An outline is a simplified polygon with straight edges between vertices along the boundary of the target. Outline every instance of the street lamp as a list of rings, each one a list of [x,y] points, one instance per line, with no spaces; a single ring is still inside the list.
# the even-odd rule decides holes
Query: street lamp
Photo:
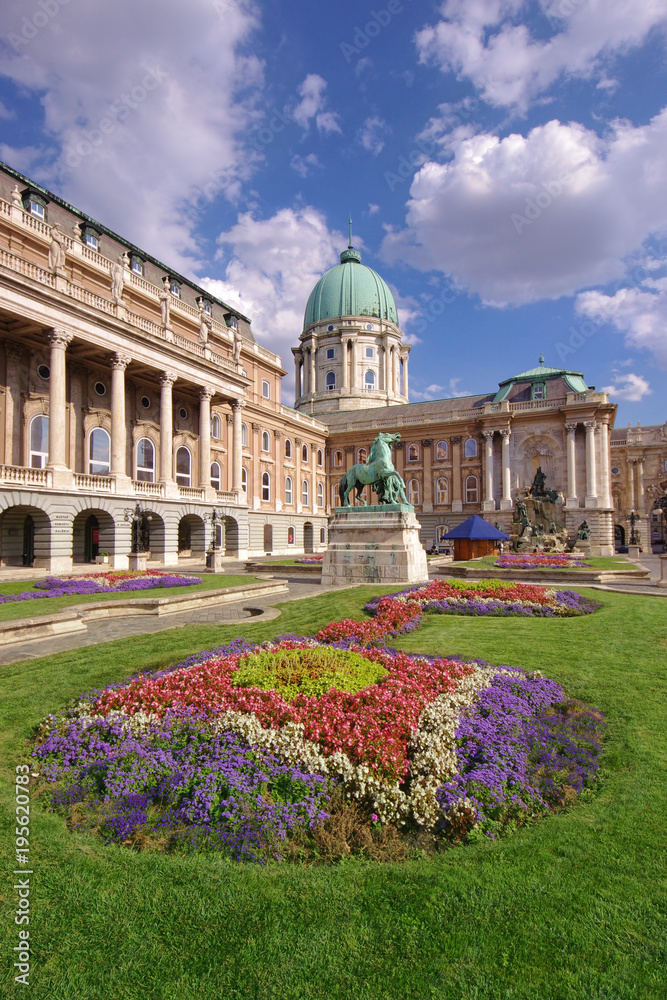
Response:
[[[631,533],[629,543],[631,545],[639,545],[640,543],[638,534],[635,529],[636,524],[641,522],[641,518],[636,513],[633,508],[630,513],[631,514],[626,515],[626,520],[630,523]]]

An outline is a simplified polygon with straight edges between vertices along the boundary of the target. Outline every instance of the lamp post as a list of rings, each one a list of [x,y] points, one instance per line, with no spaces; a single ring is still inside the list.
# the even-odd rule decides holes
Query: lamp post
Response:
[[[209,513],[204,515],[206,520],[210,523],[212,532],[212,538],[211,547],[207,556],[207,570],[216,573],[222,573],[222,558],[224,554],[224,549],[218,546],[217,536],[218,530],[224,522],[224,515],[219,515],[215,508]]]
[[[630,525],[631,531],[629,543],[631,545],[639,545],[640,543],[639,536],[635,529],[636,522],[641,522],[641,518],[637,516],[636,512],[633,508],[630,513],[631,514],[626,515],[626,519]]]

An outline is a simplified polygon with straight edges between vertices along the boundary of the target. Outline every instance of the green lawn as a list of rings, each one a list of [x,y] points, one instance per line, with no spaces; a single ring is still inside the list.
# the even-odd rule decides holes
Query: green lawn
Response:
[[[612,557],[578,557],[582,560],[590,564],[588,568],[580,567],[571,567],[572,571],[586,572],[587,570],[634,569],[641,568],[629,562],[622,556],[614,556]],[[494,555],[482,557],[478,559],[455,563],[458,566],[484,567],[495,568],[494,564],[499,557]],[[545,572],[552,572],[551,569],[545,569]],[[553,572],[558,572],[557,567]]]
[[[659,598],[581,591],[604,603],[598,614],[570,619],[480,619],[433,615],[401,644],[405,649],[480,657],[499,663],[538,668],[605,712],[610,725],[599,786],[566,811],[524,828],[508,839],[457,848],[435,857],[418,857],[400,866],[355,861],[328,867],[232,864],[210,856],[184,858],[109,848],[83,834],[68,834],[60,819],[33,805],[31,851],[31,940],[34,949],[30,989],[15,985],[5,963],[4,996],[80,1000],[424,1000],[663,1000],[667,992],[667,830],[667,603]],[[5,667],[0,674],[0,798],[8,863],[14,824],[8,817],[14,765],[20,747],[39,719],[78,693],[122,678],[141,667],[158,667],[235,636],[234,628],[195,627],[167,631]],[[249,638],[267,638],[281,630],[308,632],[348,614],[360,616],[361,604],[380,589],[367,587],[282,605],[281,619],[242,626]],[[12,889],[8,880],[5,956],[17,942]]]
[[[257,582],[256,576],[242,575],[204,574],[201,584],[152,590],[90,595],[74,595],[0,604],[0,621],[5,621],[51,614],[75,605],[105,601],[138,598],[162,598],[186,593],[193,594],[230,587],[235,587]],[[15,594],[32,591],[34,581],[21,581],[0,584],[0,594]],[[193,572],[185,575],[198,575]]]

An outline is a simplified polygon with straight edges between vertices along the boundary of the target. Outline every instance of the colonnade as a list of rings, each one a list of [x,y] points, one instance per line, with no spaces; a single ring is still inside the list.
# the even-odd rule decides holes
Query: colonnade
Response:
[[[49,408],[49,450],[48,467],[56,473],[70,472],[66,457],[67,400],[66,385],[66,351],[74,335],[64,330],[52,329],[46,333],[50,344]],[[110,395],[111,427],[110,475],[129,480],[126,464],[126,451],[125,372],[132,359],[127,355],[118,352],[111,356],[111,391]],[[160,450],[159,481],[168,486],[174,486],[173,425],[173,386],[179,376],[169,371],[161,371],[160,376]],[[211,446],[211,401],[216,392],[210,385],[199,386],[199,486],[208,488],[210,484]],[[233,423],[232,440],[232,490],[241,490],[242,449],[241,416],[244,403],[242,399],[232,400]]]
[[[591,418],[566,423],[567,441],[566,449],[567,459],[567,491],[566,506],[572,508],[579,508],[576,478],[576,429],[582,422],[585,429],[585,455],[586,481],[584,507],[612,507],[610,492],[609,425],[607,421]],[[597,460],[599,451],[599,469]]]
[[[484,429],[483,434],[485,441],[485,498],[482,505],[483,511],[495,510],[494,481],[494,458],[493,443],[495,434],[499,433],[502,441],[501,452],[501,465],[502,471],[501,475],[502,493],[500,504],[500,510],[512,510],[510,456],[510,445],[511,429],[507,427],[498,429]]]
[[[395,343],[391,343],[388,336],[383,335],[381,348],[375,348],[382,351],[379,364],[369,361],[367,367],[378,373],[378,383],[374,388],[380,391],[407,398],[408,394],[408,369],[409,347]],[[340,370],[340,383],[336,385],[336,389],[349,390],[364,390],[364,358],[362,351],[368,344],[358,339],[355,334],[341,336],[340,346],[342,357],[337,364],[332,360],[332,368]],[[303,343],[302,348],[293,351],[295,367],[295,399],[311,395],[321,391],[326,391],[326,386],[318,384],[318,352],[327,348],[318,346],[318,339],[314,336],[308,341]]]

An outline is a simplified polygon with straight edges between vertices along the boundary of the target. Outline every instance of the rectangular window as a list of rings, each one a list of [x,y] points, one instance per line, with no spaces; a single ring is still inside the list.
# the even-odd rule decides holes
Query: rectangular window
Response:
[[[334,359],[335,357],[335,349],[333,348],[328,348],[326,352],[326,356],[327,360]]]
[[[266,399],[270,399],[270,386],[268,381],[262,381],[262,397]]]
[[[143,277],[143,262],[138,258],[132,256],[130,264],[131,271]]]
[[[365,352],[365,357],[368,358],[373,358],[374,356],[374,349],[371,347],[366,347]]]
[[[36,217],[44,221],[45,217],[45,209],[43,205],[35,201],[30,200],[29,205],[29,212]]]

